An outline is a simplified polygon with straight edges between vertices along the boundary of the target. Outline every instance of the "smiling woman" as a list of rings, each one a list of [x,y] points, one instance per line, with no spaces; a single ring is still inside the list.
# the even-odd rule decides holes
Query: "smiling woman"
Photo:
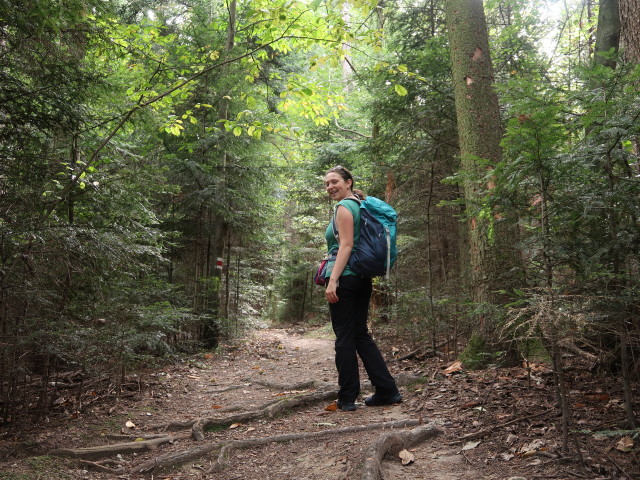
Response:
[[[327,172],[324,178],[325,188],[331,199],[338,202],[336,207],[335,218],[339,239],[335,235],[330,221],[325,233],[329,253],[337,251],[336,260],[326,269],[328,279],[325,296],[330,305],[332,326],[336,337],[335,346],[339,388],[337,404],[342,411],[356,411],[355,402],[360,392],[358,356],[362,359],[365,369],[375,389],[375,394],[365,399],[366,406],[386,405],[401,402],[402,398],[382,356],[378,348],[367,329],[367,319],[372,288],[371,278],[361,276],[351,270],[347,264],[352,251],[358,247],[360,232],[360,213],[359,202],[347,201],[348,198],[364,199],[364,193],[354,189],[354,180],[350,171],[342,166],[335,166]]]

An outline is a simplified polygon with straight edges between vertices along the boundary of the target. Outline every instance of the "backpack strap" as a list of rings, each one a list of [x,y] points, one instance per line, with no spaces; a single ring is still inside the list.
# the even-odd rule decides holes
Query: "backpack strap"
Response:
[[[340,205],[338,204],[334,210],[334,214],[333,215],[331,224],[332,228],[332,232],[334,236],[338,242],[339,244],[339,235],[337,227],[336,219],[337,213],[337,209]],[[354,201],[360,206],[362,201],[358,198],[350,197],[348,197],[344,199],[346,200],[350,200]]]

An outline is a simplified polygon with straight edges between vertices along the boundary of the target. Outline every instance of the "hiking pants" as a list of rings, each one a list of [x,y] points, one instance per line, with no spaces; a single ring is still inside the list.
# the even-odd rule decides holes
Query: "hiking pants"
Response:
[[[362,277],[358,275],[345,275],[340,277],[337,292],[339,302],[330,305],[331,320],[333,329],[336,336],[335,345],[336,354],[335,359],[338,375],[339,392],[338,398],[342,403],[354,402],[360,393],[359,370],[357,356],[360,356],[368,376],[379,395],[386,396],[398,393],[398,389],[376,344],[369,333],[367,327],[367,322],[369,303],[372,291],[371,279]]]

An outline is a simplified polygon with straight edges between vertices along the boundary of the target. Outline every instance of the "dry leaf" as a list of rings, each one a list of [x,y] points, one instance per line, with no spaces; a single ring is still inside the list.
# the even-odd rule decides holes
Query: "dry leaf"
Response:
[[[541,439],[537,439],[528,444],[523,445],[518,452],[519,454],[525,457],[535,455],[539,451],[544,450],[546,445],[545,441]]]
[[[212,405],[212,407],[210,408],[215,409],[219,409],[224,408],[220,405]]]
[[[209,353],[205,353],[202,358],[209,359],[213,358],[213,354]]]
[[[137,426],[130,420],[128,420],[125,424],[126,427],[129,428],[134,428]]]
[[[407,465],[415,461],[415,456],[411,453],[405,449],[403,449],[398,455],[401,460],[403,465]]]
[[[633,439],[631,437],[627,436],[619,440],[619,441],[616,445],[616,449],[622,452],[629,452],[633,449],[634,445]]]
[[[229,429],[233,429],[237,428],[243,424],[240,423],[234,423],[229,426]]]
[[[332,411],[337,411],[337,404],[334,402],[326,406],[324,410],[327,411],[334,412]]]
[[[463,371],[463,367],[461,362],[459,361],[454,362],[454,363],[444,370],[444,374],[447,375],[451,375],[456,373],[460,373]]]
[[[602,394],[588,394],[584,396],[589,400],[596,402],[608,402],[610,399],[610,395],[601,393]]]
[[[481,442],[480,440],[476,441],[471,441],[466,443],[462,448],[463,451],[473,449],[477,447]]]

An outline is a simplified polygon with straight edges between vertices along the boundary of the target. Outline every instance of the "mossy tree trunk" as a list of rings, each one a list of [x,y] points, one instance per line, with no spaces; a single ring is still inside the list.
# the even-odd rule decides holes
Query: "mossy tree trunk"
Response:
[[[494,302],[494,292],[497,288],[497,254],[496,219],[486,201],[487,193],[493,188],[492,170],[501,159],[501,142],[502,132],[497,94],[494,89],[494,79],[483,4],[481,0],[446,0],[446,20],[449,33],[452,69],[461,161],[463,173],[463,185],[469,236],[470,277],[472,298],[477,305],[486,305]],[[485,315],[480,314],[478,320],[481,335],[488,329]]]

